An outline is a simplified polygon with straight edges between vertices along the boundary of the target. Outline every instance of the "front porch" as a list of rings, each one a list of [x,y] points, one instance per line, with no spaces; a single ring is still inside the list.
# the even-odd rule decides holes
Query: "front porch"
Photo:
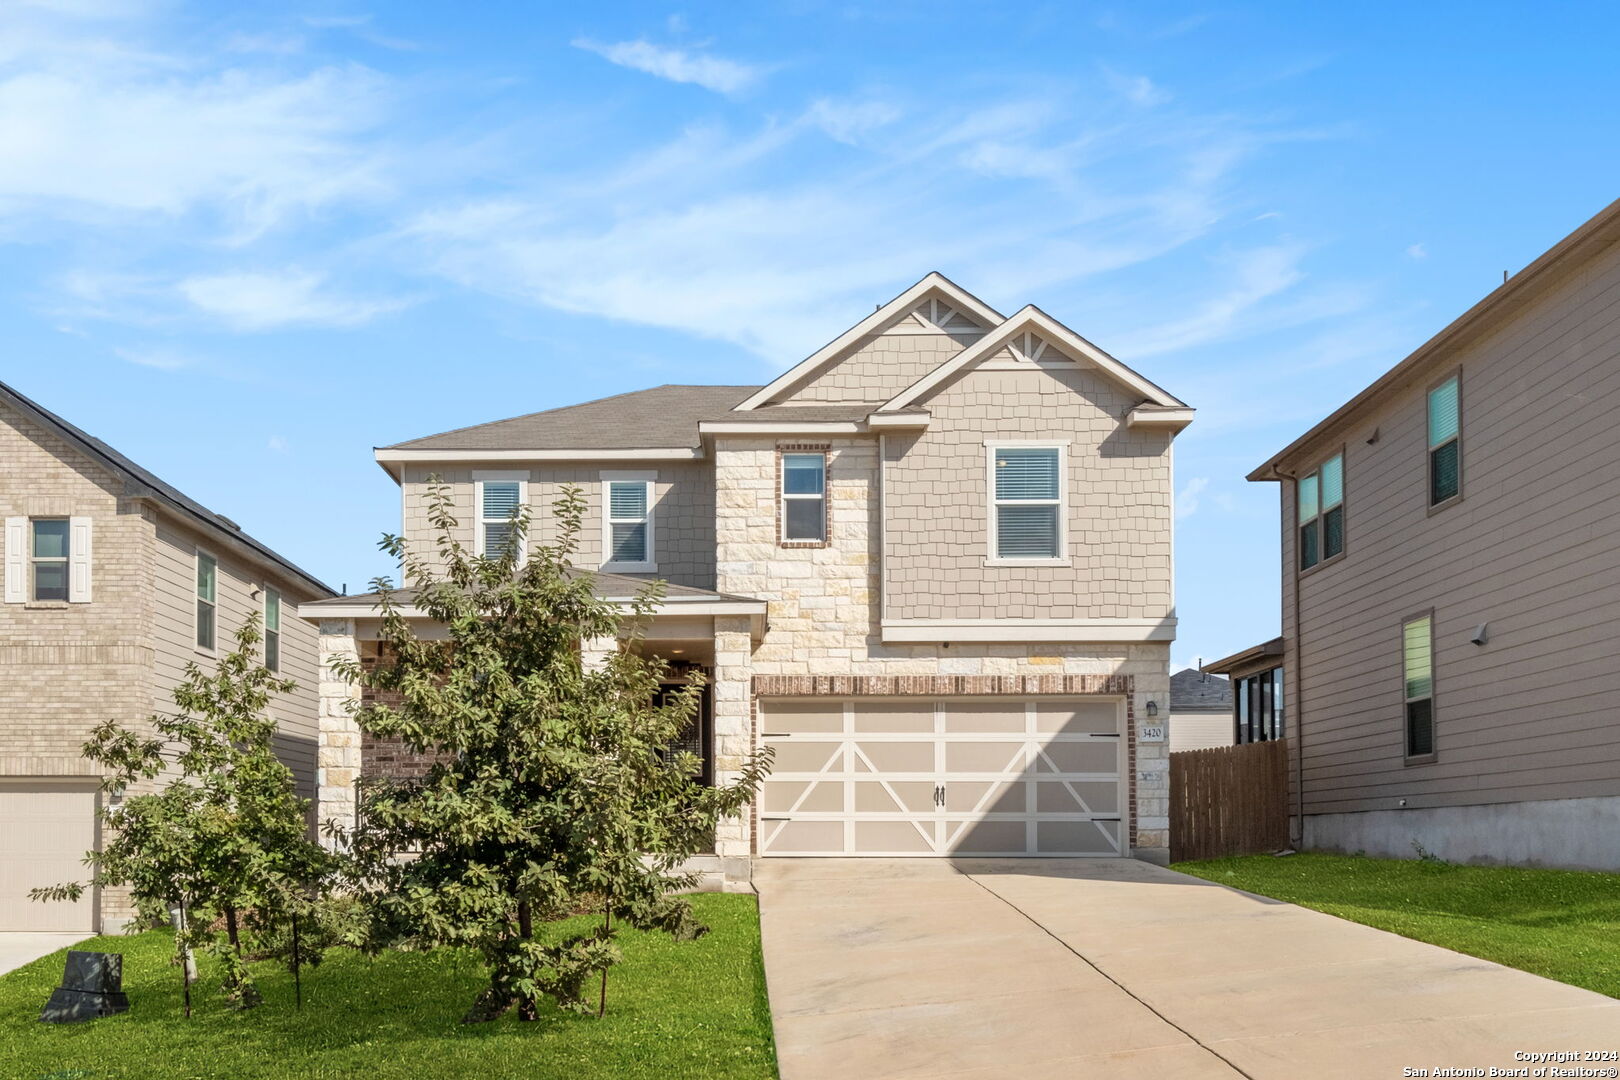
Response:
[[[766,628],[766,601],[680,586],[669,586],[634,647],[663,659],[670,665],[670,688],[699,675],[707,684],[700,713],[681,747],[702,759],[700,782],[720,785],[734,780],[756,742],[750,699],[751,654]],[[366,779],[421,777],[433,763],[430,756],[415,753],[394,740],[379,740],[361,731],[353,715],[369,694],[338,676],[330,666],[333,660],[349,658],[364,666],[376,663],[384,647],[377,594],[364,594],[300,605],[299,616],[319,625],[323,660],[320,702],[317,814],[322,827],[330,820],[348,829],[356,822],[358,785]],[[704,889],[742,888],[751,877],[752,813],[719,823],[711,852],[696,857],[689,867],[702,875]],[[622,575],[593,573],[597,595],[627,610],[646,581]],[[417,634],[428,639],[444,634],[413,603],[409,590],[399,590],[394,598]],[[625,642],[603,639],[585,643],[585,663],[599,663]]]

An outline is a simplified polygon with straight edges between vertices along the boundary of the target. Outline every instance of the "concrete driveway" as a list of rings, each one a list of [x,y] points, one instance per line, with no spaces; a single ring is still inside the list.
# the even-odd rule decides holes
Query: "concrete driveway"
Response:
[[[894,1077],[1108,1080],[1112,1078],[1391,1079],[1412,1068],[1516,1067],[1515,1051],[1620,1050],[1620,1001],[1307,910],[1130,860],[765,860],[756,863],[767,979],[783,1080],[871,1080]]]
[[[39,958],[84,940],[93,935],[81,933],[57,933],[0,931],[0,975],[10,972]]]

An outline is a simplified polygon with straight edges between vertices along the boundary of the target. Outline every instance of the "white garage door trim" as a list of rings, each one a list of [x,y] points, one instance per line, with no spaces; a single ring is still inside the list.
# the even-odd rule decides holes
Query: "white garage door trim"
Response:
[[[779,755],[761,796],[760,853],[766,856],[827,857],[966,856],[1115,857],[1127,854],[1127,737],[1123,697],[901,697],[874,698],[761,698],[762,740]]]
[[[55,932],[95,932],[97,902],[92,890],[75,902],[34,902],[28,896],[30,889],[73,881],[86,881],[91,873],[82,861],[84,853],[97,847],[98,790],[93,783],[39,779],[0,780],[0,931]]]

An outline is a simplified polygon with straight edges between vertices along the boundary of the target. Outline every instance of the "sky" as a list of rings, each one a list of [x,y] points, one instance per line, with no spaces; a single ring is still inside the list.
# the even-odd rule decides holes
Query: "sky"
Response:
[[[336,587],[355,589],[392,568],[375,541],[399,524],[398,490],[370,457],[376,445],[668,382],[765,383],[933,269],[1007,313],[1033,302],[1199,410],[1176,444],[1178,667],[1243,649],[1278,633],[1277,488],[1243,476],[1620,193],[1620,7],[1611,4],[877,3],[642,4],[183,3],[178,0],[0,0],[0,379],[97,435]]]

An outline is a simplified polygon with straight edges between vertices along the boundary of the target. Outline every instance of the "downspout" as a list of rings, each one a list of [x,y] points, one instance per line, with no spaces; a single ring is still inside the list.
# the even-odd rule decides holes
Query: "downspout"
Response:
[[[1297,533],[1295,539],[1295,559],[1284,570],[1285,574],[1292,574],[1292,613],[1295,632],[1292,665],[1292,670],[1285,670],[1285,696],[1287,684],[1293,686],[1295,699],[1293,739],[1295,743],[1296,801],[1295,828],[1291,840],[1296,849],[1303,847],[1305,798],[1304,794],[1303,751],[1304,737],[1303,646],[1303,630],[1301,618],[1301,580],[1297,568]],[[1280,479],[1288,479],[1292,484],[1296,516],[1299,497],[1297,473],[1285,473],[1274,464],[1271,472]],[[1285,519],[1284,529],[1294,529],[1294,523]]]

